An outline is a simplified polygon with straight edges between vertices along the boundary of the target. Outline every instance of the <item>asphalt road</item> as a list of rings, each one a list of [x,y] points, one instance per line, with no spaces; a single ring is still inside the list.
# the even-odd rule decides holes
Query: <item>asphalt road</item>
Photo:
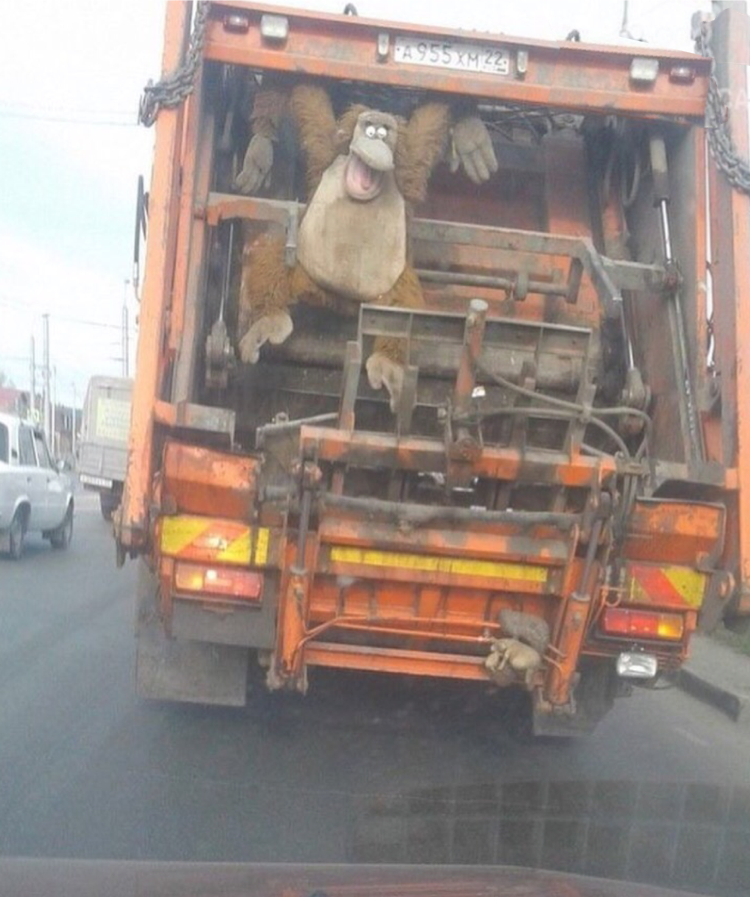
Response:
[[[750,883],[750,731],[679,691],[643,692],[622,700],[590,739],[564,744],[531,742],[517,700],[480,695],[472,686],[317,672],[307,697],[267,695],[260,680],[252,686],[247,708],[242,711],[144,703],[134,697],[132,623],[135,564],[116,571],[112,538],[91,494],[80,497],[73,543],[67,552],[54,551],[40,539],[31,538],[21,563],[0,558],[0,855],[13,856],[232,861],[516,863],[672,884],[721,895],[747,895]]]

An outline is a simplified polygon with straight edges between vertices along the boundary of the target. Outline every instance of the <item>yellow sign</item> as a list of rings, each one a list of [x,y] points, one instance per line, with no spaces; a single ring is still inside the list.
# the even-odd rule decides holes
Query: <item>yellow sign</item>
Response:
[[[396,568],[424,572],[464,575],[539,583],[546,583],[548,572],[547,567],[508,562],[433,556],[382,551],[341,546],[336,546],[331,549],[330,557],[333,562],[388,568]]]

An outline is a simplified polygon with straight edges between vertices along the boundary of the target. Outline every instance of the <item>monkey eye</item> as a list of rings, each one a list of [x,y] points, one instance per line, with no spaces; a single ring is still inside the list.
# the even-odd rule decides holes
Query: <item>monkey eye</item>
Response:
[[[375,138],[377,135],[377,128],[372,124],[368,124],[365,129],[365,133],[368,138]]]
[[[388,132],[386,127],[381,125],[377,129],[377,136],[381,139],[385,139],[387,135]]]

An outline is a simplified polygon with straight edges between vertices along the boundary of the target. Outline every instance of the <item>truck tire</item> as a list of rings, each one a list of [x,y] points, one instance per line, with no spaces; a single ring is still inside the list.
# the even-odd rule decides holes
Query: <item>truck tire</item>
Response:
[[[65,518],[58,528],[52,531],[49,536],[52,547],[59,550],[64,550],[68,548],[72,539],[73,531],[73,506],[69,505]]]
[[[19,560],[23,553],[27,521],[27,516],[22,507],[18,508],[15,513],[10,526],[8,536],[8,546],[9,556],[14,560]]]
[[[114,513],[120,502],[120,498],[116,493],[106,492],[100,492],[100,508],[103,519],[108,522],[112,521]]]

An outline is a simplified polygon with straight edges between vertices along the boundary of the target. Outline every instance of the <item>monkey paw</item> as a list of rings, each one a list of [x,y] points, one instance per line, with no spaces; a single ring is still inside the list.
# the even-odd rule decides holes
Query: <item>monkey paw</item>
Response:
[[[490,136],[485,124],[478,116],[472,116],[455,123],[452,134],[452,150],[450,168],[453,173],[462,165],[467,176],[477,185],[489,180],[492,174],[498,171],[498,164]]]
[[[243,195],[254,195],[263,187],[269,185],[274,156],[273,143],[269,138],[262,135],[254,135],[247,148],[242,169],[235,179],[235,185]]]
[[[260,348],[267,342],[276,345],[283,343],[292,333],[293,325],[290,316],[285,312],[278,311],[263,316],[254,323],[240,341],[240,356],[243,362],[253,364],[258,361]]]
[[[404,383],[404,369],[402,365],[390,358],[382,352],[374,352],[365,363],[370,386],[374,389],[379,389],[385,386],[390,396],[390,410],[395,413],[398,407]]]

